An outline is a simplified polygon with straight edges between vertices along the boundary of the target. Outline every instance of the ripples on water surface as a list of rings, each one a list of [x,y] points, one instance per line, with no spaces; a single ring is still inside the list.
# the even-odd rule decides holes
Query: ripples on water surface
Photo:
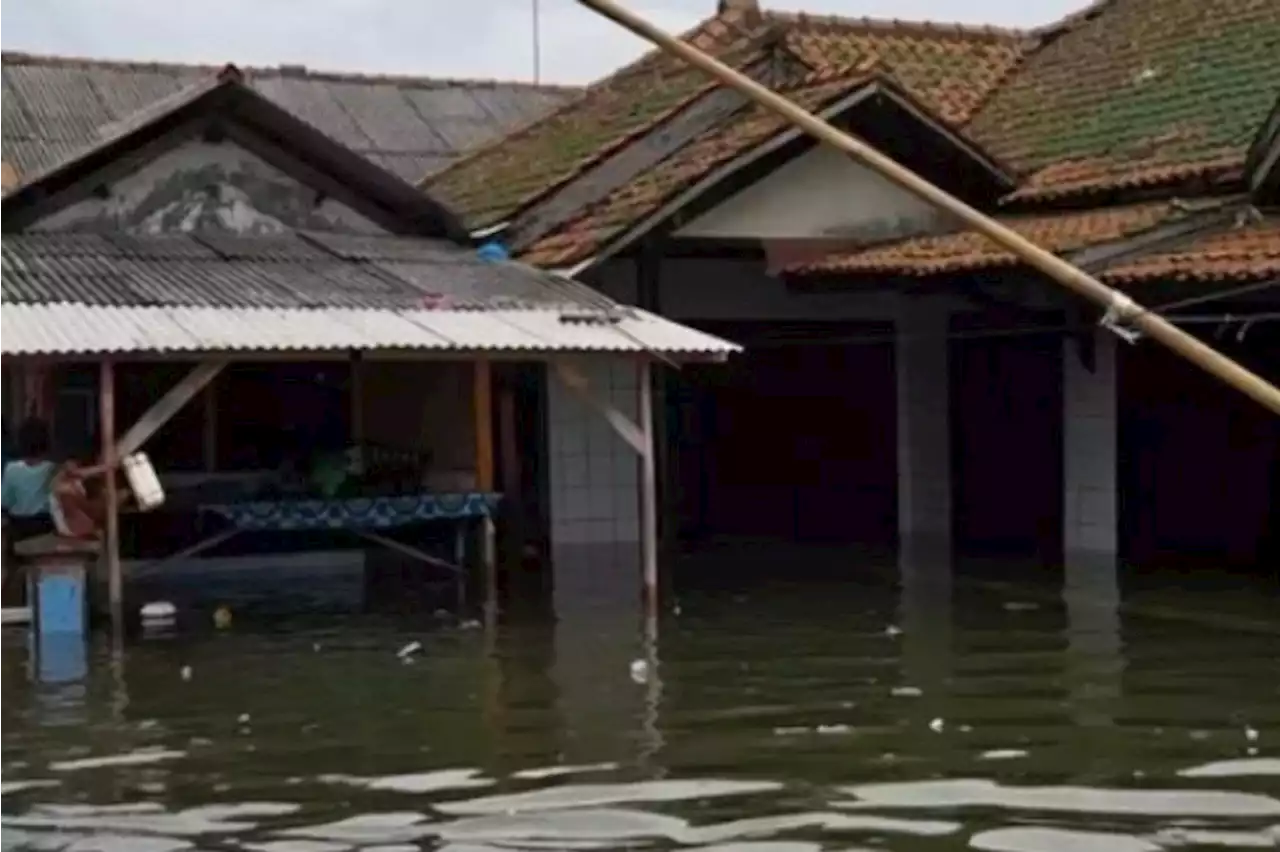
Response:
[[[425,617],[311,616],[305,621],[240,617],[231,631],[131,642],[120,659],[98,638],[85,684],[34,685],[22,635],[5,634],[3,728],[3,848],[166,852],[189,849],[321,852],[414,850],[683,849],[749,852],[876,849],[1043,851],[1278,848],[1280,842],[1280,630],[1272,589],[1132,595],[1118,614],[1104,593],[1058,593],[1048,586],[908,583],[903,592],[881,582],[749,583],[711,593],[686,592],[650,642],[629,613],[600,605],[551,617],[512,614],[496,632]],[[398,655],[413,640],[422,650]]]

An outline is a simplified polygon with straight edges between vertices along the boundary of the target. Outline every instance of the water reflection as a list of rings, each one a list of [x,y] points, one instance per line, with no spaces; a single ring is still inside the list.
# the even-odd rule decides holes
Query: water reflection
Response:
[[[682,849],[724,852],[815,852],[826,849],[1134,850],[1275,848],[1280,842],[1279,685],[1275,676],[1276,616],[1261,587],[1253,595],[1197,593],[1122,600],[1113,570],[1073,563],[1060,590],[1050,579],[1007,583],[976,582],[933,549],[911,546],[896,566],[844,553],[746,553],[690,582],[658,617],[645,619],[626,552],[587,554],[554,593],[555,618],[513,604],[486,627],[429,615],[237,621],[233,630],[134,642],[119,657],[105,641],[92,644],[87,675],[73,684],[42,684],[22,636],[4,636],[3,849],[318,852],[413,850]],[[811,567],[828,580],[796,577]]]
[[[1110,726],[1115,703],[1120,697],[1123,666],[1120,608],[1119,566],[1114,555],[1091,553],[1069,555],[1064,569],[1063,598],[1067,615],[1068,652],[1066,659],[1071,704],[1077,724],[1083,727]]]

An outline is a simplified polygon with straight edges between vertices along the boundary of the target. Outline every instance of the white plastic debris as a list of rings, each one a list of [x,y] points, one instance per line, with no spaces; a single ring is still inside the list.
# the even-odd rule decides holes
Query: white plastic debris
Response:
[[[403,646],[397,653],[397,657],[403,660],[407,658],[421,650],[422,646],[421,642],[415,640]]]
[[[238,724],[246,725],[250,722],[251,718],[250,713],[243,713],[238,716],[237,720]]]
[[[911,686],[898,686],[891,689],[891,695],[895,697],[919,697],[923,695],[923,690],[917,687]]]
[[[942,733],[945,727],[945,721],[941,718],[935,718],[930,722],[929,726],[932,731],[936,733]]]
[[[1245,738],[1250,742],[1256,742],[1260,737],[1260,732],[1251,726],[1246,725],[1244,730]]]
[[[183,665],[180,670],[180,676],[183,681],[189,681],[192,679],[193,673],[192,667],[188,665]]]
[[[899,636],[903,633],[902,629],[895,625],[891,624],[885,627],[884,633],[886,636],[893,637]]]
[[[638,684],[643,684],[648,681],[649,673],[649,664],[644,660],[637,659],[632,661],[630,665],[630,676],[633,681]]]

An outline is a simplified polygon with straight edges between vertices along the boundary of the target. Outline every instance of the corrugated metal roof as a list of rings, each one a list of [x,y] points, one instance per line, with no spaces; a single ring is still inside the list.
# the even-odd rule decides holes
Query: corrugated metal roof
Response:
[[[246,69],[249,83],[281,106],[407,180],[415,182],[469,150],[502,135],[578,95],[573,88],[492,81],[454,81],[425,78],[318,73],[301,69]],[[24,175],[52,166],[96,139],[104,126],[127,119],[131,114],[216,72],[216,67],[120,62],[42,56],[5,52],[3,61],[3,158]]]
[[[111,233],[27,233],[7,235],[1,245],[3,298],[6,303],[41,303],[64,302],[137,307],[168,306],[250,308],[350,308],[413,309],[428,301],[437,306],[471,310],[577,306],[607,307],[613,303],[584,285],[522,265],[486,262],[473,252],[441,240],[310,232],[258,237],[215,232],[145,236]]]
[[[637,309],[613,323],[580,320],[556,310],[501,310],[481,312],[448,310],[302,309],[182,307],[135,307],[70,304],[6,304],[0,305],[0,342],[5,356],[302,351],[400,350],[468,353],[499,352],[539,354],[600,352],[724,357],[740,349],[723,340]]]

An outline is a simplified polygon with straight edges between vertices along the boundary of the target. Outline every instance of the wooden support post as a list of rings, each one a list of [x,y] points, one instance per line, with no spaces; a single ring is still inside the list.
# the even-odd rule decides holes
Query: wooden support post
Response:
[[[352,443],[358,446],[362,445],[366,437],[365,433],[364,376],[364,360],[359,352],[352,354],[350,366],[350,429]]]
[[[647,611],[652,614],[658,611],[658,535],[656,466],[653,422],[654,416],[652,379],[650,362],[642,359],[638,365],[638,415],[641,437],[640,460],[640,522],[644,596]]]
[[[501,471],[504,512],[504,516],[512,528],[510,537],[513,555],[518,558],[523,554],[525,529],[523,502],[520,498],[522,491],[522,475],[517,426],[515,393],[509,382],[499,388],[498,397],[499,466]]]
[[[203,424],[203,440],[202,445],[204,466],[206,473],[211,473],[217,470],[218,446],[218,434],[217,430],[218,406],[217,382],[211,379],[204,389]]]
[[[104,359],[100,364],[99,395],[100,433],[102,464],[106,469],[104,480],[105,519],[106,533],[104,554],[108,579],[108,597],[113,631],[121,631],[123,627],[123,581],[120,554],[119,505],[117,493],[117,466],[120,455],[115,438],[115,405],[114,366],[112,360]]]
[[[476,490],[483,493],[491,493],[494,489],[494,453],[492,399],[492,375],[491,364],[486,360],[475,361],[473,398],[474,406],[475,453]],[[487,608],[495,608],[497,601],[497,582],[495,530],[493,518],[487,516],[482,519],[481,556],[485,575],[485,599]]]
[[[678,477],[676,460],[671,450],[668,423],[668,380],[671,370],[658,367],[652,371],[655,417],[654,425],[655,467],[660,472],[657,485],[659,545],[665,554],[675,541],[678,522],[676,513],[677,503],[673,494]],[[662,315],[661,285],[662,251],[660,246],[654,239],[646,239],[637,255],[636,266],[638,306],[654,314]]]

